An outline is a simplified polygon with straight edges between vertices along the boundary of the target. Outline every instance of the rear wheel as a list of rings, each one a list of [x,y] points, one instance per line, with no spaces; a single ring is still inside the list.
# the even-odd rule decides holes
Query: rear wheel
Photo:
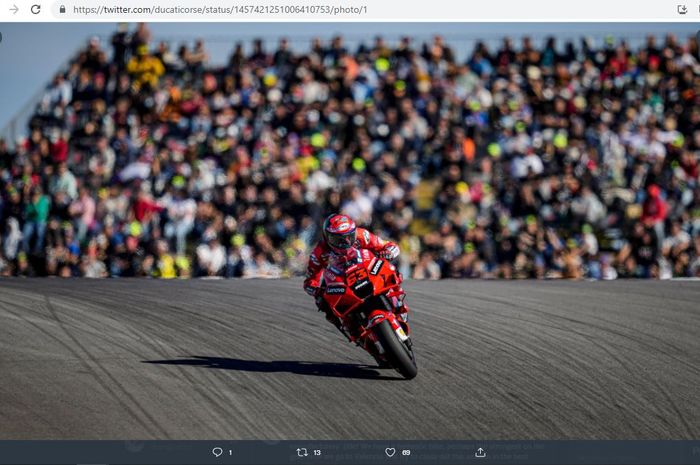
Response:
[[[393,329],[390,322],[386,319],[373,328],[378,339],[384,350],[384,355],[388,362],[394,369],[407,379],[412,379],[416,377],[417,373],[417,367],[415,357],[410,346],[410,339],[405,342],[401,341]]]

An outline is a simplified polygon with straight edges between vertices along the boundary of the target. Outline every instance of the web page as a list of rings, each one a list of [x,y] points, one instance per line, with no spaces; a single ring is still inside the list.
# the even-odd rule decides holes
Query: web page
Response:
[[[413,465],[698,465],[700,457],[700,4],[679,1],[491,2],[328,0],[93,0],[11,0],[0,8],[0,464]]]

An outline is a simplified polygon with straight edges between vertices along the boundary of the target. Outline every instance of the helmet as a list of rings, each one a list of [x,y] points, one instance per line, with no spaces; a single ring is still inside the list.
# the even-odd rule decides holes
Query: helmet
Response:
[[[353,246],[356,240],[356,224],[350,217],[340,214],[332,214],[324,220],[323,230],[323,234],[325,241],[331,249],[337,252],[345,251]]]

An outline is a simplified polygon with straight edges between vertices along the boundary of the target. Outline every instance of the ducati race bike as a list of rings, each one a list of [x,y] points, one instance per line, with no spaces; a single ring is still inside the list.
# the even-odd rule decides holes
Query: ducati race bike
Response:
[[[320,297],[333,314],[339,319],[349,339],[362,347],[383,365],[388,365],[407,379],[412,379],[418,374],[409,327],[404,314],[396,313],[406,295],[400,287],[402,279],[395,266],[366,249],[352,248],[343,256],[333,258],[324,271],[323,278],[323,285]]]

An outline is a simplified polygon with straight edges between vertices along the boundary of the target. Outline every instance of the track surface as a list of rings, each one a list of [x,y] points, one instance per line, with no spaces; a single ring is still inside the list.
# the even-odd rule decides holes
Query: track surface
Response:
[[[476,438],[499,439],[665,439],[700,438],[700,282],[529,282],[465,281],[409,282],[406,286],[420,373],[414,381],[402,381],[394,371],[373,369],[368,355],[348,344],[315,310],[297,280],[265,281],[43,280],[0,280],[0,439],[364,439]]]

